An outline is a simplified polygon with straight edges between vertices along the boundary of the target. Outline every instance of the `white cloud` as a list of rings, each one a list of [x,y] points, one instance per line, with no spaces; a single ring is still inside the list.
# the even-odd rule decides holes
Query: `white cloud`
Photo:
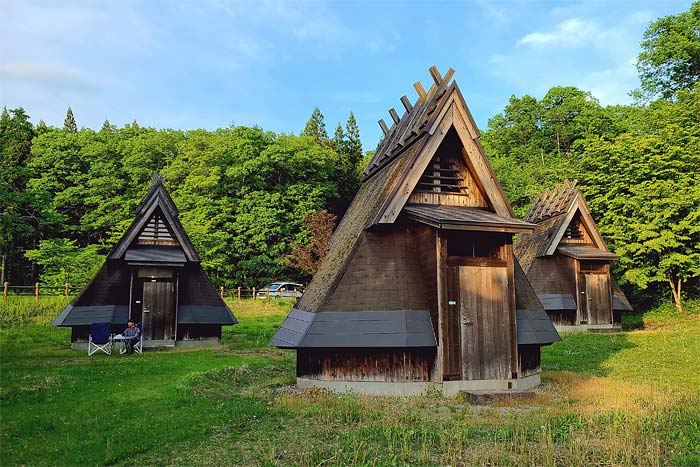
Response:
[[[516,45],[528,45],[536,47],[544,47],[548,46],[561,47],[575,47],[585,45],[591,41],[596,40],[600,37],[602,33],[596,24],[590,21],[586,21],[576,18],[572,18],[558,24],[555,30],[550,32],[534,32],[525,36],[518,41]]]
[[[94,90],[98,88],[97,81],[82,70],[68,66],[29,61],[9,61],[4,63],[0,63],[0,79],[5,80],[12,80],[27,81],[54,86],[87,90]]]

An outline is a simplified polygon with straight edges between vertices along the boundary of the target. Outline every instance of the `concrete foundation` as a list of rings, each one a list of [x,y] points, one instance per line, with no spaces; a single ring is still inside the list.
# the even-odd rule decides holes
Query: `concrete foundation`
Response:
[[[395,382],[373,381],[338,381],[320,380],[297,377],[297,387],[301,389],[314,388],[321,388],[338,393],[352,392],[357,394],[387,396],[407,396],[424,394],[435,390],[446,396],[453,396],[465,391],[495,391],[506,392],[510,390],[522,391],[539,385],[541,381],[539,373],[522,378],[503,380],[446,381],[441,383],[437,382]]]
[[[157,340],[143,341],[143,349],[168,348],[179,348],[202,347],[211,346],[220,344],[220,339],[215,337],[206,339],[196,340],[169,341]],[[76,350],[81,350],[87,352],[88,346],[88,342],[84,341],[71,342],[71,349]],[[114,353],[118,347],[116,344]]]
[[[578,325],[560,325],[554,324],[557,332],[601,332],[617,332],[621,331],[621,324],[613,324],[591,325],[586,324]]]

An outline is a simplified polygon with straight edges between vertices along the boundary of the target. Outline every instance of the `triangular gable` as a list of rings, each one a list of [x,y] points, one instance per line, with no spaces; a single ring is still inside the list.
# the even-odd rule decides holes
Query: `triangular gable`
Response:
[[[108,259],[123,259],[127,250],[145,230],[149,222],[157,215],[168,228],[183,251],[188,261],[199,262],[200,259],[178,218],[178,211],[175,205],[164,186],[162,178],[154,174],[151,187],[137,209],[136,217],[125,233],[109,254]]]
[[[391,223],[395,221],[426,170],[449,131],[454,129],[462,145],[462,156],[492,211],[503,217],[513,218],[513,211],[497,178],[478,140],[479,133],[457,84],[453,82],[446,91],[447,97],[440,102],[441,108],[435,110],[437,116],[430,127],[420,149],[396,188],[387,199],[374,218],[374,224]],[[409,113],[402,118],[410,118]]]
[[[583,197],[579,189],[578,192],[574,198],[563,220],[559,225],[558,229],[555,234],[551,236],[551,239],[545,251],[545,255],[553,255],[557,248],[560,244],[569,226],[577,213],[580,213],[580,217],[582,225],[590,236],[594,246],[604,252],[610,252],[598,230],[589,208]]]

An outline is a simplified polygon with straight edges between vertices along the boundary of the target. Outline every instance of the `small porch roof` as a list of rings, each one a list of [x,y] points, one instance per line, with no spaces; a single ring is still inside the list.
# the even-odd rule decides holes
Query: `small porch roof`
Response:
[[[403,211],[408,218],[440,229],[469,230],[504,232],[514,233],[519,232],[530,232],[534,230],[535,224],[501,216],[497,214],[476,207],[417,204],[408,204],[404,206]]]
[[[561,244],[555,249],[559,253],[576,259],[593,260],[600,260],[609,261],[618,260],[619,256],[615,254],[598,248],[592,245],[585,245],[581,244],[577,245]]]
[[[125,254],[125,259],[129,264],[140,265],[174,265],[183,266],[187,261],[184,251],[179,247],[145,246],[141,247],[129,248]]]

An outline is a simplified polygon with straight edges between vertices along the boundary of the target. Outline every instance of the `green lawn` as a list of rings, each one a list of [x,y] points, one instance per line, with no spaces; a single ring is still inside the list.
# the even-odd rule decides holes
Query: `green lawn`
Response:
[[[491,406],[472,406],[459,399],[430,395],[405,399],[330,395],[323,391],[294,391],[294,353],[266,347],[267,342],[291,305],[287,302],[231,302],[241,324],[225,330],[222,346],[196,350],[149,351],[141,355],[87,357],[86,353],[69,349],[69,331],[46,325],[51,310],[17,320],[0,316],[0,414],[2,421],[0,465],[215,465],[285,465],[289,466],[370,465],[700,465],[700,320],[690,316],[679,326],[612,334],[572,334],[543,352],[544,383],[532,401],[508,401]]]

